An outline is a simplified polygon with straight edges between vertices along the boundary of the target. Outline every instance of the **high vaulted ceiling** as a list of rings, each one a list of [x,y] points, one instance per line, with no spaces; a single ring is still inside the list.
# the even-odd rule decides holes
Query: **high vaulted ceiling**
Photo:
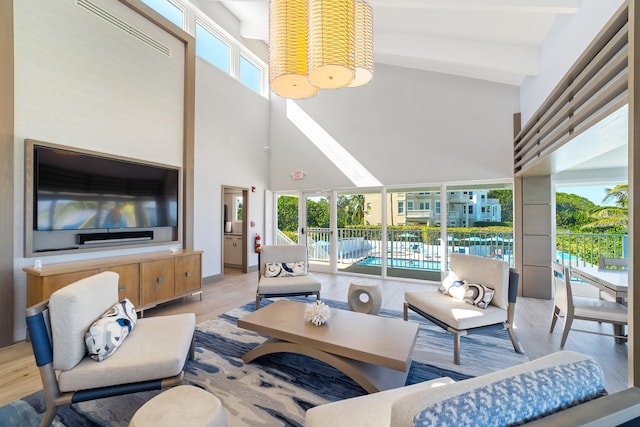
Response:
[[[374,62],[438,72],[520,86],[525,76],[538,75],[540,47],[552,24],[559,15],[578,13],[581,0],[370,0],[374,15]],[[268,41],[269,0],[218,0],[241,21],[241,32],[243,37]]]

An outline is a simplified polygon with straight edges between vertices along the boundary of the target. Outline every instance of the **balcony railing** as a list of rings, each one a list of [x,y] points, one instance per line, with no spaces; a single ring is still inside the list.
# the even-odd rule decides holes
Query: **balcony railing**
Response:
[[[387,268],[392,270],[440,272],[440,264],[443,259],[439,229],[404,228],[388,230],[386,248],[383,247],[381,228],[339,228],[337,232],[337,245],[336,252],[338,269],[361,272],[369,271],[375,267],[378,275],[385,252],[387,260]],[[563,232],[556,233],[556,260],[565,265],[577,266],[598,265],[598,257],[617,258],[627,258],[627,234],[596,234]],[[457,252],[505,260],[514,267],[513,242],[512,232],[480,231],[447,231],[447,243],[448,253]],[[330,230],[325,228],[309,228],[307,234],[310,261],[327,263],[330,259]],[[409,273],[407,277],[417,277]]]
[[[556,260],[564,265],[571,266],[598,266],[598,258],[627,258],[628,254],[628,238],[627,234],[602,234],[578,233],[559,231],[556,235]]]

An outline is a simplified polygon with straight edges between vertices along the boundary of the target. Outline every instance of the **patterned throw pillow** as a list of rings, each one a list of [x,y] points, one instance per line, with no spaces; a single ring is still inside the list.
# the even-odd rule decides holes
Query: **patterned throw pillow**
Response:
[[[510,426],[522,424],[599,397],[606,395],[603,370],[591,359],[580,361],[524,373],[503,379],[442,400],[424,408],[414,418],[414,427],[441,426]]]
[[[122,343],[134,327],[137,321],[137,316],[134,305],[127,299],[113,306],[91,325],[85,336],[85,343],[89,354],[91,358],[98,361],[102,361],[111,356]]]
[[[484,309],[486,309],[493,297],[495,292],[494,289],[488,287],[484,285],[480,284],[465,282],[463,286],[465,290],[463,298],[464,302],[478,307]]]
[[[299,262],[266,263],[265,273],[265,277],[272,277],[293,276],[306,275],[307,273],[306,262],[302,261],[297,261]]]

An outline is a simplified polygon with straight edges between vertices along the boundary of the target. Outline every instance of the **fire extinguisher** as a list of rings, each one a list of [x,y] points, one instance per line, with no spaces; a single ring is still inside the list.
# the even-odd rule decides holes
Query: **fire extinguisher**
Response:
[[[256,234],[255,241],[255,253],[259,253],[261,250],[261,245],[262,247],[261,240],[261,236],[260,234]]]

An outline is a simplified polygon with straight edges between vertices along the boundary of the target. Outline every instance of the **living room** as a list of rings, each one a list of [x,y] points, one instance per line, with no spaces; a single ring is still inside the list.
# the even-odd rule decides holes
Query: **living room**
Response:
[[[186,70],[184,44],[119,1],[105,0],[94,2],[107,11],[157,39],[171,51],[169,56],[153,51],[116,28],[88,13],[72,1],[40,2],[13,2],[11,23],[13,28],[14,100],[8,110],[13,119],[10,141],[1,153],[10,155],[12,175],[1,187],[12,202],[2,224],[3,244],[13,255],[3,267],[4,285],[3,313],[12,317],[2,324],[13,325],[4,346],[25,339],[26,276],[21,268],[32,266],[37,258],[45,264],[168,250],[173,244],[102,251],[24,257],[24,139],[31,139],[108,154],[181,167],[186,178],[184,246],[203,251],[202,275],[205,284],[218,282],[225,275],[222,256],[222,192],[225,185],[249,189],[246,215],[250,225],[248,236],[270,236],[269,192],[354,188],[352,182],[287,118],[287,101],[272,94],[270,99],[250,90],[201,58],[195,58],[195,69]],[[324,92],[296,104],[324,128],[389,188],[449,183],[513,182],[513,113],[521,112],[524,125],[566,70],[623,2],[584,2],[580,33],[573,27],[557,28],[556,39],[549,41],[547,56],[542,56],[539,75],[518,86],[377,63],[373,82],[360,88]],[[241,41],[238,22],[220,6],[197,2],[202,10],[211,11],[219,24]],[[190,72],[196,77],[191,116],[185,113],[186,81]],[[551,45],[573,60],[566,64],[555,63]],[[184,155],[185,132],[189,132],[190,121],[193,141],[191,154]],[[247,250],[248,268],[258,266],[257,253]],[[266,46],[257,46],[255,55],[266,60]],[[304,180],[291,180],[291,173],[304,170]],[[560,44],[564,31],[571,35],[571,43]]]

